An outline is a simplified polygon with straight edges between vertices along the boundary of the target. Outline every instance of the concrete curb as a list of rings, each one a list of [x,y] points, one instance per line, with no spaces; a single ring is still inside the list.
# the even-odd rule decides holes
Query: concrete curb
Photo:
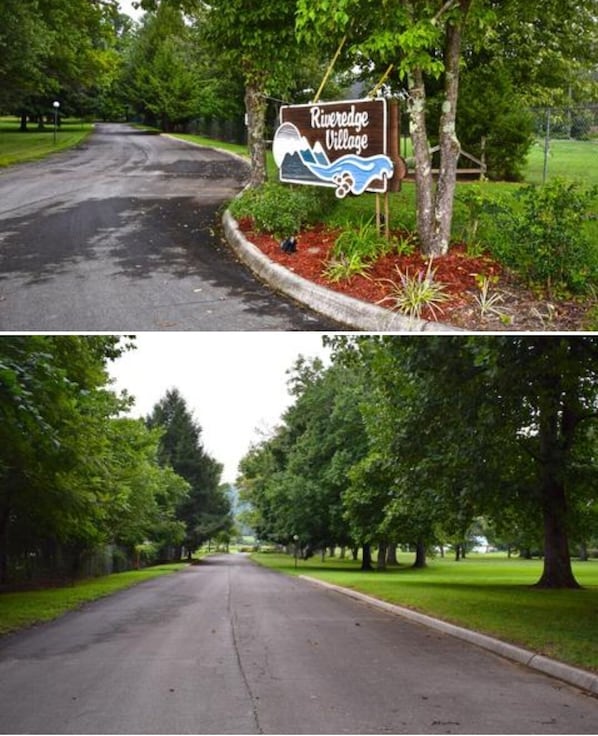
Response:
[[[434,323],[408,317],[336,292],[313,283],[272,261],[253,244],[244,237],[231,213],[226,209],[223,218],[223,224],[225,235],[229,244],[239,259],[261,279],[272,287],[323,315],[356,330],[372,332],[459,332],[458,329],[439,323]]]
[[[369,605],[410,620],[441,632],[461,639],[511,660],[587,691],[594,695],[598,695],[598,675],[565,664],[549,658],[480,633],[454,625],[407,608],[386,602],[365,594],[305,575],[299,575],[300,579],[361,601]]]
[[[307,306],[320,314],[355,330],[373,332],[462,332],[457,328],[440,323],[411,318],[322,287],[298,276],[291,271],[271,261],[253,244],[244,237],[228,208],[223,215],[223,226],[227,241],[241,262],[247,266],[263,281],[276,290]],[[249,161],[238,154],[223,149],[215,148],[220,152],[235,158],[247,165]],[[177,141],[204,148],[208,146],[176,137],[176,135],[161,134]]]

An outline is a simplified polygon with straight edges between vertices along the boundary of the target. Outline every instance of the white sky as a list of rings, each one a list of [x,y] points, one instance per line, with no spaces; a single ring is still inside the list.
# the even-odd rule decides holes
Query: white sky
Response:
[[[137,349],[124,354],[119,360],[109,364],[110,375],[116,380],[112,387],[117,391],[125,389],[137,399],[129,416],[147,416],[169,388],[178,388],[202,430],[203,447],[224,466],[222,481],[232,483],[236,480],[238,463],[252,444],[260,439],[259,430],[268,431],[277,425],[283,412],[292,402],[287,390],[287,371],[299,355],[325,357],[327,352],[322,345],[322,333],[284,332],[272,333],[226,332],[220,333],[139,333],[136,339]]]
[[[132,7],[131,0],[120,0],[119,5],[121,12],[125,13],[136,19],[139,19],[143,13],[142,9],[137,10]]]

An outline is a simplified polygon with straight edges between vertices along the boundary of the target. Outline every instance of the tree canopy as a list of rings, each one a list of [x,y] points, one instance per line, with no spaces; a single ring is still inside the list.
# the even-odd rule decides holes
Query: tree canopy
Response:
[[[147,559],[172,558],[184,543],[190,550],[228,524],[228,505],[217,491],[221,466],[198,447],[199,425],[192,425],[188,448],[174,438],[173,451],[169,450],[170,435],[163,422],[155,421],[149,428],[143,420],[125,416],[133,402],[126,394],[118,395],[111,390],[107,365],[128,349],[129,344],[114,336],[32,336],[4,336],[0,342],[0,582],[46,575],[78,575],[86,570],[85,564],[95,553],[120,555],[123,564],[138,564],[143,553]]]
[[[255,506],[261,536],[287,545],[296,533],[305,547],[378,544],[381,554],[401,543],[417,551],[416,564],[425,564],[425,551],[447,543],[462,551],[472,527],[496,528],[509,545],[542,550],[545,570],[537,584],[542,587],[576,587],[569,560],[574,546],[596,541],[595,510],[597,399],[598,345],[593,337],[389,337],[335,338],[335,357],[329,369],[297,363],[292,385],[296,400],[273,435],[251,449],[241,465],[240,487],[243,497]]]

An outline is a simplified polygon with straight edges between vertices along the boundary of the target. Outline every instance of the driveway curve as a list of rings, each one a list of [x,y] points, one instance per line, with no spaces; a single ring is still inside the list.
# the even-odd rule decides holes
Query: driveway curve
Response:
[[[4,733],[241,733],[245,734],[344,733],[584,734],[596,732],[598,701],[581,691],[457,639],[300,580],[259,567],[240,555],[221,555],[168,577],[158,578],[83,607],[51,623],[0,640],[0,731]]]
[[[94,133],[82,145],[39,162],[12,167],[0,172],[0,331],[61,331],[224,330],[331,330],[341,327],[335,322],[322,317],[267,288],[236,260],[220,234],[220,209],[241,189],[248,170],[241,160],[214,149],[192,146],[168,137],[149,134],[121,124],[98,124]]]

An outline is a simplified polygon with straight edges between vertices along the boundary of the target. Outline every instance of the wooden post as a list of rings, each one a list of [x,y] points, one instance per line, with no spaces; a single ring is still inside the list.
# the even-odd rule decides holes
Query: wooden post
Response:
[[[389,193],[387,190],[384,195],[385,213],[384,212],[385,218],[385,236],[388,242],[390,235],[390,223],[389,200]]]
[[[404,160],[400,155],[400,121],[399,102],[395,99],[390,99],[388,106],[388,155],[394,166],[394,173],[392,178],[389,183],[389,191],[394,192],[400,191],[402,179],[406,176],[407,170],[406,164]]]

